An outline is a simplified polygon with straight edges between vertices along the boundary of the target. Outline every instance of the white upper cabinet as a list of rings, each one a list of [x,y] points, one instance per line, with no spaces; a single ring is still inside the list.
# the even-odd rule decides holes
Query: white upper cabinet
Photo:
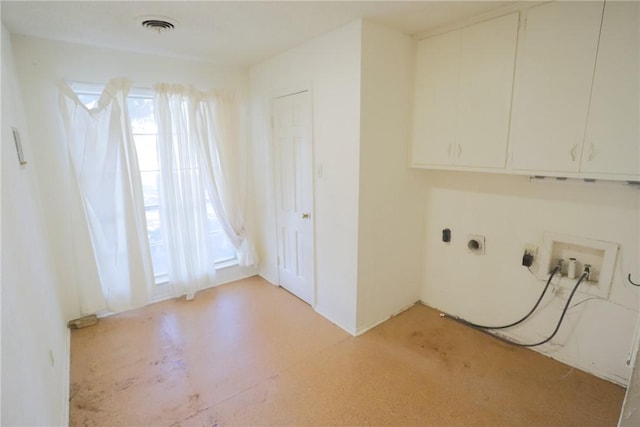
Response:
[[[640,180],[640,1],[556,1],[526,8],[518,13],[513,13],[420,41],[418,47],[411,164],[415,167],[487,171],[507,173],[626,180]]]
[[[514,13],[423,40],[418,43],[416,83],[413,123],[412,166],[445,166],[449,165],[484,168],[503,168],[505,164],[518,23],[518,14]]]
[[[462,166],[504,168],[506,159],[517,38],[518,22],[518,14],[514,13],[462,29],[460,63],[455,164]]]
[[[567,2],[549,3],[526,10],[524,24],[520,31],[510,140],[511,168],[519,170],[572,172],[579,172],[586,124],[604,2]]]
[[[625,175],[640,176],[640,98],[640,68],[640,2],[619,2],[615,1],[605,4],[588,121],[581,166],[581,172],[607,173]]]
[[[460,31],[455,31],[421,41],[418,45],[416,68],[416,82],[413,121],[412,165],[429,164],[448,165],[452,163],[451,155],[455,139],[460,43]]]

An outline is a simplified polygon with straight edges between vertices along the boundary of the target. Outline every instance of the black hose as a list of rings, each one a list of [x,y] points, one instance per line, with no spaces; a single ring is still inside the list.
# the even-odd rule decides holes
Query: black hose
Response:
[[[531,347],[538,346],[544,344],[548,342],[556,335],[560,328],[571,301],[573,297],[579,286],[588,275],[585,271],[577,282],[572,291],[567,301],[557,324],[552,334],[547,338],[541,341],[534,343],[523,344],[516,341],[511,340],[498,335],[493,334],[485,329],[472,326],[466,323],[462,323],[470,327],[493,337],[498,340],[515,346],[524,347]],[[456,321],[458,319],[452,318]]]
[[[557,274],[560,269],[558,265],[552,272],[542,292],[537,301],[533,307],[525,316],[518,320],[512,323],[506,325],[498,326],[490,326],[477,324],[466,320],[461,318],[457,316],[452,316],[445,313],[444,317],[449,317],[456,321],[472,328],[491,329],[493,330],[510,328],[519,324],[528,319],[533,312],[537,309],[548,289],[555,274]]]

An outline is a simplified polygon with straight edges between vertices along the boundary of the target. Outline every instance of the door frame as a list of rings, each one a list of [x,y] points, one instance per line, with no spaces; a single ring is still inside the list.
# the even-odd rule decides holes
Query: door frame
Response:
[[[278,210],[276,192],[276,177],[275,144],[273,122],[274,117],[273,104],[276,99],[282,98],[304,92],[308,92],[309,98],[308,110],[310,115],[310,127],[309,132],[311,148],[311,189],[312,193],[310,210],[312,219],[312,228],[311,235],[312,243],[311,266],[312,270],[309,276],[310,277],[312,289],[310,307],[315,308],[317,300],[316,255],[316,223],[315,198],[316,176],[314,125],[313,92],[311,82],[302,82],[274,90],[268,95],[268,107],[267,105],[268,116],[270,167],[271,190],[274,202],[272,206],[274,217],[275,236],[276,268],[277,285],[281,288],[280,265],[279,259],[280,247],[278,235]]]

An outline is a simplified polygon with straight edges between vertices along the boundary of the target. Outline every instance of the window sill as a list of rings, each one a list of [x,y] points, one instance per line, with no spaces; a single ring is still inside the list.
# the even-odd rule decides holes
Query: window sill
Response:
[[[229,268],[239,266],[238,258],[233,258],[231,259],[222,261],[215,263],[215,267],[216,271]],[[168,285],[169,283],[168,274],[163,274],[155,277],[155,286],[161,286]]]
[[[240,265],[237,258],[233,258],[231,259],[218,262],[215,264],[216,270],[224,269]]]

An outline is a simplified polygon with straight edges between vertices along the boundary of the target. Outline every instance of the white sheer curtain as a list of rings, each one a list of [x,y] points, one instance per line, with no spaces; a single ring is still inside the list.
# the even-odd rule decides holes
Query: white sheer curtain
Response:
[[[85,107],[68,85],[61,83],[59,100],[73,176],[77,181],[72,184],[80,190],[85,222],[88,226],[100,287],[93,283],[80,283],[79,293],[83,303],[83,311],[91,313],[106,310],[116,312],[148,304],[154,281],[146,231],[143,197],[137,158],[127,108],[127,96],[130,85],[126,79],[115,79],[108,83],[95,108],[90,110]]]
[[[169,85],[161,85],[155,87],[154,108],[158,130],[158,153],[160,165],[161,219],[168,256],[168,269],[169,281],[176,295],[186,294],[187,299],[192,299],[196,291],[209,285],[215,273],[213,257],[207,244],[208,231],[206,205],[206,184],[200,173],[200,153],[195,142],[197,131],[194,116],[198,103],[184,93],[181,86]]]
[[[192,299],[197,290],[207,286],[215,272],[213,258],[206,243],[207,235],[206,193],[225,232],[238,252],[242,266],[254,265],[257,259],[244,229],[243,186],[246,179],[236,179],[237,174],[242,174],[242,170],[237,169],[239,149],[220,150],[223,137],[225,145],[240,145],[244,142],[235,138],[240,134],[235,128],[239,122],[237,110],[226,109],[229,104],[220,103],[217,91],[207,94],[179,85],[159,84],[154,86],[154,107],[158,129],[158,138],[160,165],[163,224],[169,260],[169,280],[178,294],[185,294]]]
[[[245,113],[240,97],[236,93],[232,93],[222,90],[214,90],[202,96],[202,119],[204,123],[206,117],[212,118],[207,127],[210,131],[213,130],[213,137],[202,138],[202,144],[210,186],[210,198],[215,201],[216,209],[224,219],[223,226],[226,233],[238,252],[240,266],[251,266],[257,264],[257,257],[254,248],[246,230],[245,220],[246,198],[248,171],[246,136],[244,132],[246,125],[244,121]]]

